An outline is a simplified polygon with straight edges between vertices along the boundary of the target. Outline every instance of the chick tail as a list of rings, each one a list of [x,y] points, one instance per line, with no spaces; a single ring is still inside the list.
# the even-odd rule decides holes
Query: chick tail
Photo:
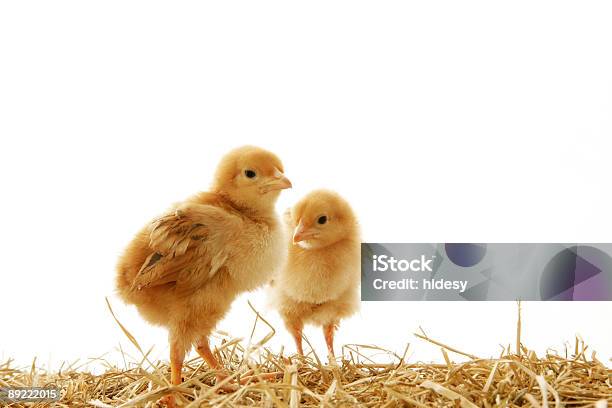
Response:
[[[116,293],[125,303],[130,304],[134,303],[130,295],[133,291],[132,292],[133,277],[128,276],[127,271],[119,266],[117,269],[115,280]]]

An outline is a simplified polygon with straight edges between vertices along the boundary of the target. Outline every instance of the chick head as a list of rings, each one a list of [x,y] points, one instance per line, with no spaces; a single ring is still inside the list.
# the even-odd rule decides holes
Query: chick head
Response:
[[[346,239],[355,239],[358,234],[358,227],[357,220],[348,202],[335,192],[327,190],[315,190],[304,197],[293,207],[290,213],[290,221],[293,232],[293,244],[306,249],[322,248]]]
[[[223,157],[217,168],[212,189],[226,196],[239,207],[255,210],[266,211],[273,209],[281,190],[291,188],[292,184],[283,173],[284,169],[281,160],[274,154],[261,148],[253,146],[244,146],[232,150]]]

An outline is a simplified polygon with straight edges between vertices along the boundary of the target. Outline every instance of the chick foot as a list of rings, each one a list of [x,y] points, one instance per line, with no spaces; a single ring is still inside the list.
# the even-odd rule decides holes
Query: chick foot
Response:
[[[168,394],[159,399],[156,403],[157,406],[168,408],[177,408],[176,399],[176,397],[172,394]]]
[[[231,376],[224,370],[223,372],[219,372],[215,374],[215,387],[218,387],[219,390],[229,393],[237,391],[239,389],[239,385],[234,378],[230,378]]]

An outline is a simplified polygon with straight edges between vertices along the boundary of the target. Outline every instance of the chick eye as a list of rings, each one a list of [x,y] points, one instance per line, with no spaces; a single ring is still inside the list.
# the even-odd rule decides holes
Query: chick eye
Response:
[[[319,225],[320,224],[322,225],[325,224],[327,221],[327,216],[320,216],[317,221]]]
[[[256,172],[252,170],[245,170],[244,173],[247,178],[255,178],[256,176]]]

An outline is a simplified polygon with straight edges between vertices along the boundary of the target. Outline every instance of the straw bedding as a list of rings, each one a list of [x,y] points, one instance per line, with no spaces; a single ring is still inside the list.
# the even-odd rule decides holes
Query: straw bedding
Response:
[[[539,357],[520,342],[520,306],[515,345],[504,348],[498,358],[481,358],[455,349],[429,337],[422,331],[414,334],[418,339],[440,347],[444,364],[413,363],[405,360],[407,348],[403,355],[366,345],[344,345],[341,357],[331,363],[312,352],[303,358],[275,353],[264,346],[274,334],[274,330],[257,311],[253,332],[258,324],[270,331],[259,341],[234,339],[222,333],[224,340],[215,352],[234,375],[226,380],[234,382],[248,374],[247,383],[230,392],[223,391],[220,384],[214,384],[214,375],[199,357],[186,362],[181,387],[169,386],[169,366],[163,362],[151,362],[134,337],[117,321],[123,331],[142,354],[140,361],[133,361],[131,369],[120,369],[105,361],[106,370],[103,374],[95,375],[71,366],[52,373],[39,370],[34,365],[27,369],[15,369],[10,361],[0,365],[0,387],[37,385],[60,387],[63,395],[60,402],[8,404],[15,407],[24,406],[154,407],[158,399],[171,389],[175,391],[182,406],[193,407],[205,406],[318,407],[322,406],[365,407],[494,407],[561,407],[588,406],[600,408],[612,406],[612,372],[578,337],[571,349],[560,353],[550,351]],[[276,380],[257,380],[259,373],[276,373]],[[461,355],[462,362],[453,362],[452,355]],[[385,363],[380,362],[383,352]]]

